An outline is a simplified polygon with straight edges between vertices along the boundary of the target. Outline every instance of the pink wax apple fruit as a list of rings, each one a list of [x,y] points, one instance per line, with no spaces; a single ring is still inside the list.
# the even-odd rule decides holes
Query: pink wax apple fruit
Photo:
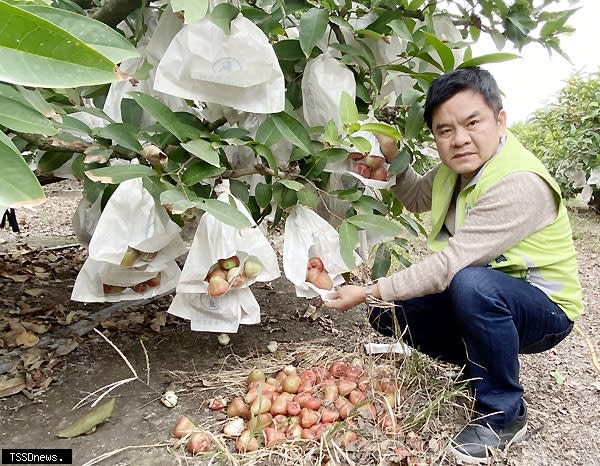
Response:
[[[219,259],[218,263],[219,263],[220,267],[226,271],[230,269],[235,267],[239,267],[240,263],[239,257],[235,255],[225,259]]]
[[[369,155],[364,158],[362,162],[367,166],[373,171],[383,166],[384,162],[384,158],[379,156],[373,155]]]
[[[387,181],[388,179],[388,173],[385,167],[381,166],[374,171],[372,173],[371,178],[375,180],[382,181]]]
[[[226,279],[219,275],[213,275],[209,281],[208,292],[209,296],[213,297],[217,297],[222,295],[226,293],[229,287],[229,284]]]
[[[260,263],[256,261],[248,259],[244,264],[243,273],[246,278],[253,278],[257,275],[262,271],[262,267]]]

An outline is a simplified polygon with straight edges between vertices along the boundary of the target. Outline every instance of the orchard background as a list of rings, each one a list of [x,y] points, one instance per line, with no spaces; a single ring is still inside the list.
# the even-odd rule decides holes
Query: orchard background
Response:
[[[3,372],[0,388],[6,412],[15,414],[29,443],[75,448],[86,461],[118,447],[147,443],[164,447],[175,418],[158,402],[168,380],[187,403],[176,409],[206,423],[215,422],[206,409],[210,388],[218,395],[220,373],[244,375],[256,364],[275,369],[290,363],[307,364],[306,351],[329,357],[363,356],[362,343],[378,339],[368,333],[362,314],[328,315],[297,298],[285,278],[255,288],[263,312],[259,327],[241,327],[229,345],[219,346],[213,334],[194,334],[164,312],[171,299],[168,295],[153,302],[120,303],[126,314],[102,314],[107,307],[69,303],[69,287],[86,257],[86,249],[36,249],[36,225],[62,219],[62,234],[72,238],[70,220],[73,213],[104,207],[119,184],[141,176],[145,188],[179,226],[192,231],[204,212],[240,229],[249,222],[233,205],[217,200],[218,187],[227,181],[232,194],[246,206],[254,222],[267,226],[276,250],[287,215],[298,203],[318,212],[339,231],[340,251],[350,271],[356,248],[371,267],[373,279],[419,258],[423,218],[410,216],[390,191],[352,173],[348,153],[370,153],[378,143],[397,145],[399,154],[386,168],[391,178],[410,164],[422,172],[436,162],[431,137],[423,124],[422,107],[428,84],[439,74],[461,66],[483,65],[516,57],[501,51],[507,42],[520,49],[534,42],[560,54],[560,35],[571,31],[568,20],[577,4],[562,10],[558,1],[268,1],[223,3],[203,1],[141,2],[125,1],[0,1],[1,31],[0,69],[0,211],[14,207],[34,251],[10,238],[3,259]],[[576,196],[598,208],[598,75],[574,76],[556,102],[513,130],[550,166],[567,196]],[[584,418],[590,430],[599,422],[578,398],[566,407],[567,424],[554,409],[562,389],[597,399],[597,375],[589,360],[586,339],[570,340],[578,361],[564,360],[560,351],[543,361],[527,358],[528,386],[542,392],[537,423],[562,426],[555,432],[536,436],[541,442],[514,459],[497,458],[510,464],[594,464],[593,448],[569,435]],[[127,366],[115,369],[115,353],[100,339],[81,340],[91,326],[70,327],[93,312],[92,324],[99,323],[140,368],[148,363],[140,349],[132,347],[130,329],[137,324],[143,341],[159,341],[148,351],[158,370],[143,388],[149,407],[123,389],[121,413],[135,412],[133,419],[99,426],[96,436],[57,441],[53,436],[76,417],[67,411],[81,398],[107,383],[99,374],[127,377]],[[379,449],[376,429],[370,432],[369,460],[355,452],[343,460],[351,464],[437,464],[446,460],[442,448],[470,405],[466,393],[446,383],[442,388],[412,403],[402,418],[413,428]],[[204,68],[174,77],[174,72],[209,56],[213,40],[235,34],[242,22],[247,34],[260,32],[261,51],[270,50],[268,61],[243,48],[237,79],[248,79],[241,87],[239,81],[199,88],[196,81],[215,79]],[[577,243],[586,283],[597,283],[597,218],[579,210],[584,222],[574,230],[590,244]],[[416,394],[446,371],[429,361],[395,360]],[[199,23],[213,35],[193,36],[203,48],[169,47],[178,33]],[[299,453],[290,447],[274,462],[322,461],[323,446]],[[473,57],[470,46],[484,35],[492,36],[499,53]],[[53,380],[65,377],[76,394],[57,390],[48,404],[45,393]],[[79,360],[58,371],[57,362],[80,344]],[[395,239],[361,244],[365,231]],[[33,216],[23,208],[44,203],[47,192],[52,197],[38,209],[48,217]],[[45,399],[46,409],[15,400],[24,394],[32,400]],[[14,433],[5,422],[2,444],[13,444]],[[78,241],[90,237],[89,225],[75,227]],[[596,285],[586,293],[587,305],[597,302]],[[253,459],[220,453],[233,464]],[[268,342],[279,340],[280,348],[273,353],[265,349]],[[597,335],[597,328],[583,323],[584,334]],[[161,458],[156,464],[167,464],[180,454]],[[411,455],[393,457],[404,446]],[[424,402],[430,416],[418,417]],[[544,393],[544,380],[557,392]],[[155,454],[145,452],[143,465]],[[584,448],[571,448],[565,438]],[[137,452],[124,455],[134,462]],[[35,416],[44,420],[40,431]]]

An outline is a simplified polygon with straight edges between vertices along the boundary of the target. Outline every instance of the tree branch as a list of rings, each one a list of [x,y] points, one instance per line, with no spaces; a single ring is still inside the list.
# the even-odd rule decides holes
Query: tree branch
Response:
[[[253,167],[249,167],[230,170],[227,170],[219,177],[228,179],[233,178],[237,178],[241,177],[255,174],[259,174],[265,176],[272,176],[276,173],[273,170],[261,164],[258,164]]]
[[[142,4],[139,0],[106,0],[103,4],[92,16],[92,18],[104,23],[113,28],[114,28],[132,12],[141,7],[145,7],[149,2],[149,0],[145,0]]]

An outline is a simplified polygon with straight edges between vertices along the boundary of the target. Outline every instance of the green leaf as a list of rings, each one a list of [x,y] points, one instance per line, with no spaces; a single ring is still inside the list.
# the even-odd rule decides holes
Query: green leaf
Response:
[[[325,32],[329,18],[329,14],[325,9],[317,8],[312,8],[302,14],[299,24],[299,37],[300,45],[306,57],[310,56],[313,49],[323,36]]]
[[[102,138],[111,139],[115,145],[116,144],[138,153],[142,153],[142,147],[137,138],[136,135],[138,128],[125,123],[111,123],[104,127],[97,128],[93,131]]]
[[[369,154],[371,151],[372,147],[370,142],[365,138],[360,136],[356,137],[349,136],[348,139],[357,150],[357,151],[362,153],[365,154]]]
[[[257,205],[262,209],[264,209],[271,203],[272,197],[273,192],[272,185],[268,183],[258,183],[255,188],[255,197]]]
[[[390,236],[394,237],[400,234],[401,228],[398,224],[380,216],[367,214],[359,214],[347,219],[347,221],[362,229],[379,233],[385,236]]]
[[[58,125],[61,129],[67,129],[72,131],[76,131],[81,133],[90,135],[92,131],[86,124],[81,121],[68,115],[62,115],[62,123]]]
[[[210,142],[206,140],[202,139],[197,139],[181,144],[182,147],[200,159],[216,167],[220,167],[219,155]]]
[[[325,125],[325,130],[323,134],[323,142],[333,146],[338,145],[340,141],[339,140],[338,129],[335,122],[333,120],[329,120],[326,126]]]
[[[389,247],[385,243],[381,243],[378,247],[376,251],[374,260],[373,265],[371,271],[371,279],[376,280],[387,275],[391,265],[391,252]]]
[[[299,191],[303,189],[305,185],[301,183],[293,180],[287,179],[282,179],[278,181],[280,183],[290,189],[291,189],[295,191]]]
[[[383,123],[366,123],[360,126],[360,130],[374,133],[382,135],[398,140],[402,139],[402,136],[398,129],[390,125]]]
[[[40,134],[51,136],[57,134],[57,130],[50,121],[37,111],[22,103],[7,97],[0,95],[0,125],[7,127],[14,131],[27,133]]]
[[[452,49],[434,35],[423,30],[423,34],[426,39],[434,48],[442,60],[443,70],[447,72],[452,70],[454,67],[454,63],[455,61]]]
[[[57,8],[38,6],[19,6],[23,9],[37,16],[46,20],[82,41],[90,47],[100,53],[113,63],[120,63],[131,58],[136,58],[140,56],[139,52],[135,48],[124,36],[118,33],[112,28],[102,22],[90,19],[86,16]]]
[[[188,186],[191,186],[208,178],[219,176],[226,170],[225,167],[216,167],[201,160],[195,160],[190,164],[181,177],[183,183]]]
[[[152,168],[144,165],[133,165],[118,165],[93,169],[85,172],[85,174],[90,180],[108,184],[118,184],[131,179],[142,177],[156,176],[157,174]]]
[[[357,211],[362,212],[370,213],[374,210],[384,215],[388,213],[388,210],[385,204],[378,200],[370,196],[364,195],[357,200],[351,203]]]
[[[149,95],[139,92],[129,92],[129,94],[135,101],[164,127],[168,131],[175,136],[178,140],[184,142],[187,138],[187,128],[177,119],[176,115],[172,110],[159,100]]]
[[[49,151],[44,153],[38,161],[38,166],[37,170],[41,173],[48,173],[53,171],[60,167],[69,161],[74,154],[70,152],[55,152]]]
[[[25,161],[12,142],[4,133],[0,132],[0,206],[7,207],[11,207],[32,206],[40,204],[45,201],[45,195],[37,179]]]
[[[174,214],[180,214],[193,207],[195,207],[195,205],[181,190],[177,189],[169,189],[160,193],[160,201],[161,205],[165,206],[168,210]]]
[[[511,53],[501,52],[503,53],[494,53],[478,56],[462,62],[458,67],[459,68],[473,67],[482,65],[482,64],[502,62],[512,60],[517,58],[521,58],[519,55]]]
[[[58,433],[57,436],[61,438],[72,438],[87,433],[95,427],[108,419],[112,414],[116,400],[116,398],[113,398],[108,401],[98,406],[91,411],[80,418],[72,425]]]
[[[185,24],[192,24],[204,18],[208,10],[209,2],[208,0],[172,0],[171,3],[172,10],[175,12],[180,11],[184,11],[184,20]]]
[[[333,191],[329,194],[335,195],[339,199],[345,201],[352,202],[357,200],[363,195],[361,190],[355,187],[353,187],[348,189],[336,191]]]
[[[390,165],[388,172],[391,175],[399,174],[404,172],[408,167],[412,161],[412,157],[410,153],[406,150],[402,150],[398,155],[392,162]]]
[[[356,265],[354,255],[353,253],[358,243],[358,231],[355,225],[344,220],[339,227],[338,230],[340,245],[340,253],[345,264],[352,270]]]
[[[43,97],[38,89],[34,89],[30,90],[25,88],[21,86],[17,86],[18,93],[23,97],[32,108],[36,110],[43,115],[48,118],[54,117],[57,115],[56,111],[52,107]]]
[[[279,61],[291,61],[296,62],[301,60],[305,57],[299,40],[295,39],[287,39],[274,43],[273,48]]]
[[[330,149],[325,149],[319,152],[318,155],[319,158],[324,157],[327,163],[336,163],[340,162],[344,160],[348,157],[348,151],[344,149],[340,148],[328,148]]]
[[[314,210],[317,206],[318,198],[316,191],[312,188],[308,186],[304,186],[301,190],[297,191],[297,197],[299,202],[304,205]]]
[[[230,32],[230,28],[232,20],[236,18],[239,13],[239,9],[236,7],[228,3],[220,3],[214,7],[210,15],[210,19],[218,26],[227,34],[231,33]]]
[[[85,41],[85,37],[77,37],[49,21],[25,9],[12,5],[0,0],[0,16],[3,20],[0,38],[0,81],[31,87],[71,88],[112,82],[122,79],[114,62]],[[118,56],[127,57],[136,57],[140,54],[129,44],[127,48],[117,47],[120,51]],[[97,21],[80,15],[75,16],[91,28],[95,28]],[[107,37],[123,39],[119,34],[105,25]],[[69,18],[72,13],[59,9],[52,9],[54,14]],[[110,56],[117,56],[116,51]]]
[[[266,160],[268,165],[273,171],[276,176],[278,172],[277,162],[271,151],[267,146],[260,144],[255,144],[251,146],[258,155]]]
[[[277,128],[273,119],[269,116],[259,127],[256,134],[255,139],[258,142],[268,147],[270,147],[274,144],[281,140],[282,135]]]
[[[235,207],[229,204],[216,199],[202,199],[193,202],[200,209],[212,215],[222,222],[237,228],[243,228],[250,227],[251,224],[247,217]]]
[[[406,118],[405,136],[408,140],[416,138],[420,133],[423,127],[424,123],[424,112],[421,106],[417,102],[411,106]]]
[[[353,124],[358,122],[359,115],[357,107],[354,100],[351,95],[344,91],[343,90],[340,100],[340,114],[341,120],[345,127],[349,127]]]
[[[281,112],[276,114],[272,114],[271,117],[278,131],[282,135],[291,143],[295,146],[298,147],[307,153],[312,153],[311,148],[312,144],[310,136],[304,127],[292,116],[284,112]]]

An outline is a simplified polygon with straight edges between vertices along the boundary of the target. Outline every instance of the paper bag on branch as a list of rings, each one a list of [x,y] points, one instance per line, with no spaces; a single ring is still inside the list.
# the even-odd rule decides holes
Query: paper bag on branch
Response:
[[[355,137],[361,137],[369,141],[371,148],[370,153],[366,156],[351,145],[349,156],[340,162],[330,163],[326,166],[325,171],[350,175],[359,180],[362,184],[371,188],[387,189],[395,184],[395,176],[390,176],[388,172],[389,166],[380,148],[379,142],[373,133],[365,131],[358,131],[352,134]]]
[[[154,85],[154,90],[183,98],[216,103],[255,113],[276,113],[284,110],[285,100],[285,88],[284,77],[274,50],[264,33],[251,21],[240,14],[231,23],[230,33],[226,34],[223,30],[207,17],[195,23],[185,25],[172,41],[159,64]]]
[[[177,293],[169,308],[168,313],[190,321],[190,327],[192,331],[204,331],[226,333],[237,333],[240,324],[248,325],[260,323],[260,307],[251,290],[247,288],[233,288],[225,294],[215,298],[203,293]]]
[[[100,262],[87,258],[77,277],[71,296],[72,300],[82,302],[115,302],[125,300],[135,300],[153,297],[159,295],[175,288],[181,271],[173,259],[160,271],[145,271],[134,269],[123,268],[117,265],[106,262]]]
[[[335,122],[338,128],[342,128],[340,112],[340,101],[342,93],[347,92],[354,100],[356,93],[356,85],[353,73],[338,60],[326,52],[316,58],[308,61],[305,67],[302,80],[303,114],[304,119],[309,126],[325,126],[331,119]]]
[[[264,282],[271,281],[279,277],[280,273],[276,254],[263,232],[255,223],[243,203],[233,197],[228,191],[219,195],[218,200],[228,203],[234,202],[238,210],[247,217],[252,226],[244,228],[237,228],[222,222],[209,213],[204,214],[201,218],[177,287],[177,295],[169,309],[169,313],[191,320],[192,329],[207,331],[235,331],[240,323],[256,323],[260,321],[259,308],[249,286],[257,281]]]
[[[313,211],[301,205],[296,205],[291,211],[286,220],[284,234],[283,265],[285,275],[295,286],[297,296],[309,298],[320,296],[324,298],[328,295],[333,287],[344,282],[342,274],[350,270],[341,257],[338,232],[326,221]],[[359,265],[362,261],[358,254],[354,253],[355,264]]]
[[[163,265],[185,253],[187,248],[180,236],[180,227],[172,221],[163,206],[157,203],[150,193],[145,189],[141,177],[121,183],[107,203],[97,224],[89,246],[89,255],[94,261],[106,262],[127,267],[147,267],[151,266],[152,270],[160,269]]]

